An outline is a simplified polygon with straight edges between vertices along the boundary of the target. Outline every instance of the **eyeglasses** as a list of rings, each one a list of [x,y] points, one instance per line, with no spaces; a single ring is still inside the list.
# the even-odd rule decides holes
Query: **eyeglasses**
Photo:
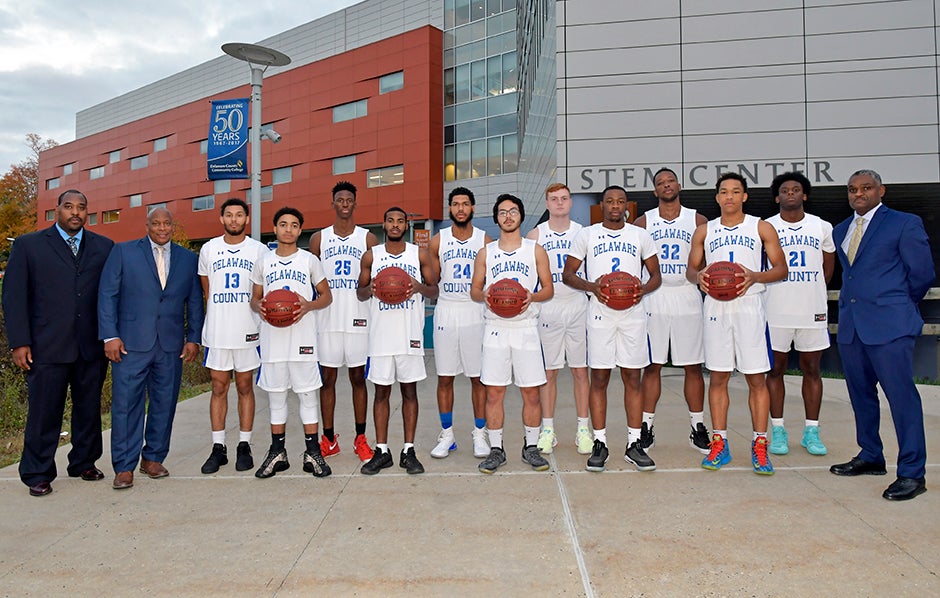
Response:
[[[513,208],[508,210],[499,210],[497,213],[497,217],[504,218],[508,216],[518,217],[520,214],[519,208]]]

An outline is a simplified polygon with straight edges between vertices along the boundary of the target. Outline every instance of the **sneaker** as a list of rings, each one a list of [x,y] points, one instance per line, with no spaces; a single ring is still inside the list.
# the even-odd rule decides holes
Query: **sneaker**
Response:
[[[446,458],[451,451],[455,451],[457,448],[453,428],[442,429],[439,435],[437,445],[430,451],[430,455],[434,458]]]
[[[494,473],[499,467],[506,463],[506,458],[504,450],[500,447],[492,447],[486,459],[479,464],[478,469],[481,473],[490,474]]]
[[[639,471],[652,471],[657,468],[654,462],[640,445],[640,441],[636,441],[626,447],[624,458],[627,462],[633,463]],[[649,432],[652,434],[652,427]]]
[[[321,436],[320,443],[320,452],[323,457],[328,457],[340,453],[340,447],[338,443],[338,434],[334,434],[334,438],[332,442],[328,440],[325,435]]]
[[[811,455],[826,455],[828,451],[826,446],[822,442],[819,437],[818,426],[805,426],[800,445],[805,448]],[[771,452],[773,452],[772,447],[771,448]]]
[[[425,472],[424,468],[417,458],[414,447],[410,447],[407,451],[402,451],[400,455],[400,461],[399,463],[400,467],[405,469],[408,474],[420,474]]]
[[[593,435],[587,427],[579,427],[576,435],[576,439],[577,452],[580,454],[591,454],[593,449]]]
[[[535,471],[544,471],[549,469],[549,463],[541,454],[538,445],[529,445],[522,448],[522,460],[527,463],[530,464]]]
[[[210,455],[201,468],[201,472],[204,474],[209,474],[216,473],[220,467],[228,463],[227,454],[227,449],[224,444],[214,443]]]
[[[249,443],[246,441],[241,441],[237,446],[237,453],[235,467],[236,471],[246,471],[252,469],[254,466],[254,462]]]
[[[536,446],[542,454],[552,454],[554,446],[557,446],[557,438],[552,428],[545,428],[541,430]]]
[[[772,426],[771,434],[772,440],[769,449],[772,454],[785,455],[789,453],[788,442],[788,435],[786,429],[782,426]]]
[[[471,433],[473,444],[473,453],[475,458],[484,458],[488,456],[490,452],[490,448],[487,440],[487,436],[485,430],[475,428]]]
[[[768,445],[766,437],[760,436],[752,443],[752,462],[755,473],[762,475],[774,475],[773,467],[768,457],[767,452]]]
[[[330,466],[326,463],[320,451],[315,449],[314,452],[306,451],[302,454],[303,464],[303,472],[311,473],[316,477],[328,477],[332,472]]]
[[[369,475],[375,475],[382,469],[391,467],[393,464],[393,458],[389,452],[384,452],[377,448],[373,451],[373,457],[367,462],[362,465],[360,470],[362,474]]]
[[[596,472],[603,472],[606,467],[606,463],[609,457],[609,451],[604,442],[600,440],[594,440],[591,455],[588,459],[586,469],[587,471]]]
[[[364,434],[360,434],[355,437],[354,444],[354,451],[363,463],[367,462],[373,458],[373,450],[370,446]],[[337,443],[336,453],[340,451]]]
[[[697,423],[696,427],[692,428],[689,436],[690,446],[706,456],[709,453],[710,447],[709,435],[707,429],[703,423]]]
[[[640,447],[644,452],[655,447],[655,437],[653,429],[653,426],[649,426],[643,421],[641,428],[640,440],[638,442]]]
[[[255,472],[255,476],[259,478],[268,478],[273,476],[277,473],[289,469],[289,465],[287,453],[285,449],[277,450],[272,446],[269,450],[264,461],[259,469]]]
[[[731,458],[728,440],[723,438],[718,434],[713,434],[708,455],[703,460],[701,464],[702,467],[709,470],[718,470],[724,465],[730,462]]]

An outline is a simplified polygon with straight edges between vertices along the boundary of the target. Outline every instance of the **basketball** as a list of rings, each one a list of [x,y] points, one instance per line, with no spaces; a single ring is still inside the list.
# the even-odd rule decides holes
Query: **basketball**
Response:
[[[615,271],[604,275],[599,279],[598,283],[602,286],[606,287],[605,291],[608,296],[607,306],[615,310],[625,310],[637,304],[640,298],[635,296],[642,286],[641,281],[636,277],[626,272]]]
[[[729,301],[738,297],[736,286],[743,280],[735,275],[744,274],[744,270],[739,264],[726,261],[722,261],[713,263],[706,268],[705,272],[708,276],[708,295],[717,300],[722,301]]]
[[[373,277],[373,291],[375,296],[384,303],[391,305],[395,305],[403,303],[409,297],[409,291],[412,280],[411,276],[401,268],[394,266],[383,269]]]
[[[295,304],[299,302],[300,298],[298,294],[288,289],[274,289],[265,296],[262,303],[266,313],[264,319],[271,325],[275,327],[288,327],[293,323],[294,317]]]
[[[522,312],[527,293],[525,289],[517,280],[506,278],[494,282],[489,288],[487,303],[491,311],[498,316],[505,318],[510,318],[516,316]]]

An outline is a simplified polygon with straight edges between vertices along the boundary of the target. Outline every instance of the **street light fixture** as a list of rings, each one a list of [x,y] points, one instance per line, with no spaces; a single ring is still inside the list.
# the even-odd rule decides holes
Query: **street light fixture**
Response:
[[[253,217],[251,221],[251,237],[259,241],[261,236],[261,219],[260,215],[261,191],[261,153],[260,149],[261,129],[261,92],[263,75],[269,66],[284,66],[290,64],[291,60],[288,56],[276,50],[253,44],[241,43],[226,43],[221,46],[222,51],[235,58],[247,62],[250,68],[251,100],[251,130],[249,142],[251,147],[250,188],[250,204]],[[265,136],[277,143],[281,136],[275,133],[276,140],[270,135]]]

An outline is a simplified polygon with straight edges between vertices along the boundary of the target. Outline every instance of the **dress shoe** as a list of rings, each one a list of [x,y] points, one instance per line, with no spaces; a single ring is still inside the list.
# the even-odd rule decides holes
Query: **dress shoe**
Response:
[[[79,477],[85,481],[96,481],[100,480],[104,478],[104,473],[100,470],[94,466],[83,470],[78,474],[69,474],[70,477]]]
[[[161,463],[154,461],[150,461],[145,459],[141,459],[140,467],[140,471],[153,479],[163,478],[169,475],[168,471]]]
[[[849,462],[834,465],[830,467],[830,472],[837,475],[846,476],[871,475],[886,475],[885,463],[873,463],[865,461],[857,457],[853,457]]]
[[[46,481],[41,481],[29,487],[29,493],[31,496],[38,497],[45,496],[53,492],[50,482]]]
[[[131,488],[133,485],[133,471],[124,471],[122,472],[118,472],[115,477],[113,483],[113,488],[117,490]]]
[[[908,500],[912,499],[920,494],[926,492],[925,478],[907,478],[899,476],[882,494],[885,499],[897,501]]]

